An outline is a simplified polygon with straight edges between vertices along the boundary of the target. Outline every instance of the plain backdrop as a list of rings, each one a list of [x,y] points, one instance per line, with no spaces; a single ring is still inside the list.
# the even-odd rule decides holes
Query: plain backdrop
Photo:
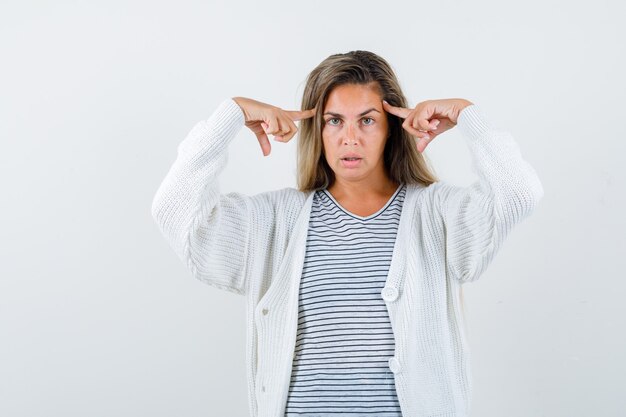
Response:
[[[482,278],[464,287],[474,383],[472,417],[551,417],[624,416],[626,293],[624,73],[624,1],[449,1],[426,2],[318,1],[306,2],[3,1],[0,7],[0,201],[0,417],[248,416],[244,362],[245,298],[210,287],[192,278],[160,234],[150,212],[152,198],[176,156],[176,147],[196,122],[209,117],[224,98],[247,96],[287,109],[298,109],[307,73],[329,55],[362,48],[382,55],[394,68],[411,106],[427,99],[463,97],[479,105],[495,125],[510,131],[543,183],[545,195],[537,210],[514,229]],[[296,138],[286,144],[272,141],[272,153],[264,159],[255,136],[244,127],[230,145],[228,165],[220,179],[223,192],[238,191],[250,194],[295,185]],[[434,140],[425,152],[441,179],[466,186],[475,180],[468,150],[457,128]]]

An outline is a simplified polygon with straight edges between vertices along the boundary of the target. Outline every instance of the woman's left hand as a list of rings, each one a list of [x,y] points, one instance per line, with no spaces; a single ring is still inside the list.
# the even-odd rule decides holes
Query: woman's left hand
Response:
[[[414,109],[392,106],[383,99],[383,109],[389,113],[405,119],[402,124],[403,128],[417,138],[417,150],[421,153],[435,137],[448,130],[456,126],[459,114],[466,107],[474,103],[460,97],[451,99],[446,99],[428,100],[418,103]]]

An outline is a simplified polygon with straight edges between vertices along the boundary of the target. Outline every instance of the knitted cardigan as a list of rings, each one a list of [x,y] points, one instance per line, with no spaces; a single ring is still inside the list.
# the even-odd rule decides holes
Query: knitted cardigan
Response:
[[[395,353],[389,360],[403,417],[467,417],[470,411],[472,384],[469,349],[459,297],[461,285],[479,279],[513,227],[533,211],[544,194],[542,185],[535,171],[523,158],[516,142],[509,132],[494,127],[478,105],[472,103],[460,112],[457,124],[472,155],[473,169],[479,179],[467,187],[456,186],[441,180],[430,185],[408,184],[388,276],[381,294],[387,307],[395,340]],[[193,276],[208,285],[245,296],[247,315],[246,364],[249,410],[252,417],[283,417],[285,409],[296,337],[299,283],[302,271],[313,192],[302,192],[291,187],[249,195],[236,192],[220,194],[219,177],[227,162],[229,143],[237,136],[245,122],[243,111],[231,98],[222,101],[208,119],[197,122],[177,148],[177,157],[152,199],[151,213],[165,239]]]

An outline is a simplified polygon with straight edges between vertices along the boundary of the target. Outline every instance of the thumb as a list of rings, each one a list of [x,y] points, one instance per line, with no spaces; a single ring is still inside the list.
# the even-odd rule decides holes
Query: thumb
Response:
[[[292,121],[297,121],[303,119],[309,118],[314,116],[316,112],[316,108],[300,111],[291,111],[287,110],[286,112],[289,117],[290,117]]]
[[[402,118],[406,118],[412,110],[406,108],[393,106],[388,103],[387,101],[383,100],[383,109],[387,112]]]

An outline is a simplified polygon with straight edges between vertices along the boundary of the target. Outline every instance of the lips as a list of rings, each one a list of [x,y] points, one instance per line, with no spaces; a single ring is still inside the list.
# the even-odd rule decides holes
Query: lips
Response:
[[[341,165],[345,168],[358,168],[360,165],[362,159],[361,158],[353,159],[354,160],[342,158],[341,161]]]

